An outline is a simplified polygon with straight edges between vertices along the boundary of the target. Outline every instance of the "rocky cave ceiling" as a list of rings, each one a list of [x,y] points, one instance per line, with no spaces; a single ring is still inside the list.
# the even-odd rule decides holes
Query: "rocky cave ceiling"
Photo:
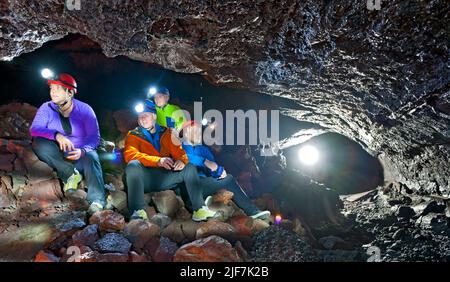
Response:
[[[448,1],[382,1],[380,10],[367,10],[366,1],[303,1],[297,0],[209,1],[117,0],[113,1],[81,0],[80,10],[67,10],[63,0],[42,1],[32,0],[0,0],[0,59],[9,60],[38,48],[47,41],[59,39],[70,33],[83,34],[98,43],[108,57],[123,55],[136,60],[154,63],[178,72],[202,74],[214,83],[251,89],[263,93],[285,97],[296,101],[297,108],[283,109],[282,113],[303,121],[315,122],[327,130],[340,133],[358,142],[371,154],[378,157],[384,166],[386,180],[396,179],[413,188],[433,193],[448,193],[450,189],[450,131],[449,8]]]

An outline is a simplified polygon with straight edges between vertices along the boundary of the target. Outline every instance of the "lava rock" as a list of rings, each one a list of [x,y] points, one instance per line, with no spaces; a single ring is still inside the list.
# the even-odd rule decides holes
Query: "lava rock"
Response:
[[[163,229],[169,225],[172,221],[173,220],[169,217],[163,214],[156,214],[149,220],[153,223],[160,227],[160,229]]]
[[[100,231],[120,231],[124,229],[125,227],[125,220],[123,216],[111,210],[102,210],[104,211],[99,211],[92,215],[89,221],[90,224],[96,224],[100,227]]]
[[[93,248],[101,253],[117,253],[128,254],[132,245],[123,235],[116,233],[107,233],[104,237],[97,241],[94,246],[95,247]]]
[[[94,248],[95,241],[96,242],[99,238],[98,230],[98,226],[97,224],[93,224],[86,227],[82,230],[76,232],[72,237],[72,241],[75,246],[88,246],[92,248]]]
[[[162,236],[160,238],[156,237],[151,238],[145,245],[145,249],[151,257],[153,262],[171,262],[173,259],[173,257],[176,252],[178,248],[177,244],[166,237]]]
[[[206,238],[200,239],[192,242],[181,247],[176,251],[173,261],[178,262],[242,262],[243,260],[238,254],[238,253],[229,242],[222,238],[218,236],[213,235]]]
[[[242,215],[238,216],[235,216],[229,219],[228,220],[227,222],[233,227],[236,232],[242,235],[247,236],[251,236],[252,234],[252,229],[254,224],[252,218],[248,216]]]
[[[181,206],[179,201],[174,192],[175,191],[169,190],[164,191],[155,193],[152,197],[152,200],[155,205],[157,210],[161,213],[170,217],[174,217]]]
[[[159,236],[160,232],[160,228],[155,224],[151,223],[147,220],[137,219],[138,220],[133,220],[128,223],[125,228],[123,232],[125,237],[132,243],[135,250],[141,250],[149,239],[153,237]]]

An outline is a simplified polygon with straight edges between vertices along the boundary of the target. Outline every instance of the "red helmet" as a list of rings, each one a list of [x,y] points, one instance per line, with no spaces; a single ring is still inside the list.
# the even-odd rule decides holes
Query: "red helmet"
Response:
[[[49,80],[47,81],[48,85],[55,84],[57,84],[74,91],[76,94],[77,90],[77,84],[75,79],[70,75],[65,73],[61,73],[56,80]]]

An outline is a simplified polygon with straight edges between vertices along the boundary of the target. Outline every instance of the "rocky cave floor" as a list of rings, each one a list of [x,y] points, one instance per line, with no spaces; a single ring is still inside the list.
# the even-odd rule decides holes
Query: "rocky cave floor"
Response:
[[[139,220],[128,221],[125,187],[122,182],[123,170],[107,170],[104,174],[110,210],[101,211],[88,218],[85,186],[83,182],[74,194],[64,195],[54,172],[45,164],[39,161],[31,150],[27,129],[36,109],[26,104],[14,104],[0,107],[0,126],[2,138],[0,148],[0,261],[111,261],[115,262],[138,261],[259,261],[450,261],[450,208],[446,197],[415,192],[402,183],[394,182],[371,191],[339,197],[343,208],[329,215],[327,220],[315,221],[303,214],[291,214],[275,226],[273,217],[266,221],[250,219],[231,200],[232,194],[226,191],[215,194],[212,208],[222,212],[221,218],[199,223],[193,222],[182,200],[172,191],[147,194],[149,221]],[[269,193],[253,200],[261,208],[287,214]],[[119,143],[103,142],[100,151],[109,152]]]

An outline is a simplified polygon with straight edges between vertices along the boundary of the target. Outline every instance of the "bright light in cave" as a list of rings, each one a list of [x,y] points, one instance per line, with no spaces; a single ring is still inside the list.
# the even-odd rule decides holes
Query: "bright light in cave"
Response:
[[[53,77],[54,75],[54,74],[50,69],[46,68],[45,68],[41,70],[41,76],[46,79],[49,79]]]
[[[301,147],[298,152],[298,155],[301,162],[306,165],[310,166],[316,164],[319,159],[319,153],[317,149],[314,146],[308,145]]]
[[[144,110],[144,104],[142,103],[138,103],[135,107],[135,111],[138,113],[142,113]]]
[[[148,92],[149,96],[153,96],[154,95],[157,93],[157,88],[155,87],[150,87]]]

